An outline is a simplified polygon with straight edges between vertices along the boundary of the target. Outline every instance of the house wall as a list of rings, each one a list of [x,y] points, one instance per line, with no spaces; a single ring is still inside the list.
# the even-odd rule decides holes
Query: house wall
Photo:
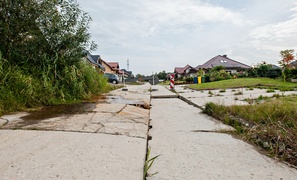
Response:
[[[110,73],[115,74],[115,70],[114,72],[109,65],[103,61],[102,60],[102,64],[105,68],[105,73]]]
[[[230,72],[232,74],[237,73],[237,70],[231,69],[225,69],[226,72]]]

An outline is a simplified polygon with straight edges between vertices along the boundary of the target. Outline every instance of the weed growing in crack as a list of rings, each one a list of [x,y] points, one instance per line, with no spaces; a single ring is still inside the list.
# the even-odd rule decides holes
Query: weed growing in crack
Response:
[[[160,155],[155,156],[151,158],[150,159],[150,155],[151,149],[148,149],[146,159],[144,166],[144,171],[143,175],[144,173],[143,179],[146,180],[146,178],[148,175],[148,173],[147,175],[149,169],[150,169],[153,164],[156,158],[157,159]],[[149,175],[150,176],[152,176],[158,173],[159,172],[155,172],[155,173]]]
[[[275,90],[273,89],[269,89],[265,92],[270,93],[275,92]]]
[[[242,95],[244,94],[240,91],[239,91],[235,93],[233,94],[235,95]]]

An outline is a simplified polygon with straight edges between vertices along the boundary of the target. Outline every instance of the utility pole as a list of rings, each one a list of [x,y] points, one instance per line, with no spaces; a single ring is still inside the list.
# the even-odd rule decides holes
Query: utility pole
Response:
[[[127,71],[129,71],[129,57],[127,60]]]

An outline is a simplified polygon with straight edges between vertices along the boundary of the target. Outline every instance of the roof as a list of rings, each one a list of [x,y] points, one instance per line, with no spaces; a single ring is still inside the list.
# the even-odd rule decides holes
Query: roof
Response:
[[[92,59],[96,61],[94,62],[98,62],[99,58],[100,60],[100,55],[91,55]]]
[[[108,65],[114,70],[118,70],[119,69],[119,65],[118,62],[107,62]]]
[[[121,74],[125,74],[129,76],[130,74],[129,75],[126,71],[122,70],[120,70],[119,69],[118,74],[123,75]]]
[[[132,71],[128,71],[125,69],[121,69],[121,71],[123,71],[127,74],[131,76],[132,75]]]
[[[196,69],[202,69],[200,68],[206,69],[210,69],[217,66],[221,66],[232,69],[242,68],[243,69],[249,69],[252,67],[247,65],[231,59],[226,56],[228,55],[219,55],[217,56],[216,56],[211,59],[203,64],[196,67]]]
[[[98,66],[100,69],[104,70],[105,69],[104,66],[98,63],[97,64],[97,59],[95,60],[94,61],[93,56],[99,56],[100,58],[100,55],[92,55],[87,51],[85,50],[84,52],[87,58],[88,61],[89,59],[89,62],[93,64]]]
[[[191,68],[189,69],[193,70],[191,69],[197,70],[191,66],[187,64],[185,67],[175,67],[174,72],[174,73],[181,74],[185,74],[187,69]]]
[[[272,64],[271,68],[274,69],[280,69],[282,68],[276,65]]]

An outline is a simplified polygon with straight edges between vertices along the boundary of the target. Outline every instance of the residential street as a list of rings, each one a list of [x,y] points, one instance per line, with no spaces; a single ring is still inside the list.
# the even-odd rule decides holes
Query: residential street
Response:
[[[12,115],[3,116],[0,120],[0,179],[116,179],[139,180],[143,179],[143,169],[146,155],[148,134],[152,138],[148,142],[148,146],[151,150],[150,158],[160,155],[154,162],[148,174],[158,173],[146,179],[270,179],[297,179],[297,170],[261,154],[252,146],[230,135],[225,131],[233,131],[232,127],[227,126],[201,113],[201,110],[179,99],[177,95],[160,85],[153,86],[146,84],[139,86],[127,86],[128,91],[116,90],[109,93],[104,99],[89,105],[78,113],[53,115],[48,117],[40,117],[36,114],[22,112]],[[199,98],[207,102],[207,97],[200,92],[185,89],[181,86],[176,88],[177,92],[190,102],[201,106]],[[234,99],[230,93],[228,97]],[[151,103],[151,109],[148,108]]]

